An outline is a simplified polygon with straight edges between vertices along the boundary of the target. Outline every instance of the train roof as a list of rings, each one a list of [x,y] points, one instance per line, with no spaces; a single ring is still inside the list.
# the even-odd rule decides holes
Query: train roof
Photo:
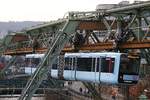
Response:
[[[107,57],[114,57],[119,56],[123,53],[109,52],[91,52],[93,53],[89,52],[87,53],[65,53],[65,57],[98,57],[102,56]],[[27,53],[26,58],[40,58],[44,57],[44,54],[28,54]]]
[[[113,57],[120,56],[122,53],[109,52],[105,52],[99,53],[101,52],[95,52],[91,53],[67,53],[66,52],[65,57],[98,57],[102,56],[107,57]]]
[[[27,53],[26,58],[40,58],[44,57],[44,54],[28,54]]]

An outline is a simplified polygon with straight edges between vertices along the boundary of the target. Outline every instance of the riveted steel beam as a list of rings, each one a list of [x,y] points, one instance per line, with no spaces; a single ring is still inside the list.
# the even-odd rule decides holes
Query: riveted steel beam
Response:
[[[111,50],[115,49],[113,45],[114,45],[113,42],[106,42],[104,43],[100,43],[90,44],[84,45],[78,50],[87,51],[96,51],[107,50]],[[138,42],[140,41],[135,41],[123,43],[118,46],[120,49],[139,49],[150,48],[150,40],[143,40],[145,41],[142,41]],[[32,53],[32,48],[20,48],[22,49],[18,49],[17,51],[6,50],[8,51],[4,52],[5,55],[16,55],[25,54]],[[61,51],[64,52],[74,52],[74,48],[72,47],[63,47],[65,48]],[[47,48],[38,48],[34,51],[38,53],[43,53],[47,51]]]

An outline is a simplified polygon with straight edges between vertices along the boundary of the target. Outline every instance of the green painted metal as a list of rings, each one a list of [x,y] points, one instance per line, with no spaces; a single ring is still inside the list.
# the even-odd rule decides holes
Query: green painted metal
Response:
[[[11,41],[13,37],[13,35],[5,35],[7,36],[3,38],[3,44],[2,42],[3,46],[7,46],[10,45]]]
[[[20,35],[27,35],[23,32],[17,32],[15,33],[10,33],[7,35],[2,39],[1,40],[0,47],[1,45],[0,51],[1,55],[5,50],[17,50],[15,49],[21,47],[19,46],[24,46],[26,44],[25,41],[19,42],[20,43],[17,42],[13,43],[12,40],[14,36],[22,34]],[[23,43],[23,44],[22,45],[22,43]]]
[[[40,64],[38,65],[36,70],[32,76],[31,77],[26,86],[22,92],[21,96],[20,96],[19,100],[29,100],[33,97],[32,96],[41,83],[43,79],[44,79],[48,76],[47,75],[49,68],[48,66],[45,66],[47,60],[50,56],[49,62],[50,62],[49,66],[53,66],[52,65],[56,58],[59,54],[63,48],[65,44],[70,38],[72,34],[72,32],[74,33],[76,28],[78,24],[78,22],[76,21],[72,21],[68,20],[64,27],[60,32],[56,33],[57,35],[54,40],[52,44],[49,48]]]
[[[89,20],[94,20],[96,21],[103,20],[104,23],[106,28],[107,28],[107,33],[105,37],[108,38],[112,32],[112,31],[116,33],[117,35],[117,28],[116,30],[112,30],[111,28],[111,24],[107,22],[107,18],[110,17],[114,17],[119,24],[120,19],[118,19],[118,17],[122,17],[121,20],[124,20],[126,16],[127,17],[132,16],[134,17],[131,17],[131,21],[129,22],[127,27],[131,28],[136,36],[138,40],[141,40],[144,35],[145,37],[145,35],[141,30],[141,18],[147,19],[147,17],[148,17],[147,13],[149,12],[145,12],[146,11],[142,9],[150,9],[149,4],[150,6],[150,2],[146,2],[146,3],[139,4],[135,4],[123,7],[110,9],[105,11],[100,11],[82,12],[69,12],[69,17],[67,17],[71,20],[76,20],[80,21]],[[25,34],[29,35],[31,41],[24,45],[27,45],[31,47],[32,47],[32,42],[34,37],[37,37],[38,41],[43,45],[46,47],[48,46],[48,42],[51,42],[50,37],[53,39],[54,39],[55,35],[55,31],[56,33],[60,30],[58,29],[62,29],[62,28],[66,22],[66,19],[62,19],[60,20],[54,21],[42,24],[43,25],[40,25],[26,29],[24,33]],[[11,48],[15,50],[16,47],[19,47],[14,45],[8,47]],[[7,41],[8,42],[4,44],[9,44],[10,42],[10,40],[8,39],[3,39]],[[46,37],[48,37],[48,39],[43,39]],[[148,22],[146,19],[146,23],[148,23]],[[147,16],[145,16],[145,13],[146,13]],[[20,42],[18,45],[21,44]],[[51,34],[53,36],[50,36]],[[71,23],[70,26],[71,28]],[[72,30],[67,30],[70,31]],[[105,38],[104,41],[106,40]]]
[[[34,37],[40,35],[42,33],[43,35],[43,32],[47,32],[46,33],[50,32],[54,32],[55,31],[54,28],[58,28],[59,29],[64,26],[62,25],[65,24],[66,20],[67,19],[60,19],[62,20],[53,21],[46,23],[36,26],[26,29],[25,33],[26,31],[26,35],[27,34],[31,36],[32,37]]]

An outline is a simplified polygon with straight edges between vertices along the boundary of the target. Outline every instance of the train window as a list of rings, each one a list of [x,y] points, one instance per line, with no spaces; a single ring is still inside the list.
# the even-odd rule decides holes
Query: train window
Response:
[[[34,64],[37,65],[39,64],[41,59],[39,58],[34,58],[33,61]]]
[[[52,69],[57,69],[58,58],[57,58],[52,65]]]
[[[77,70],[80,71],[91,71],[92,67],[93,63],[92,65],[92,58],[77,58]]]
[[[75,70],[76,64],[76,58],[71,58],[67,57],[69,58],[65,58],[65,63],[64,70]]]
[[[121,73],[132,74],[138,74],[139,70],[140,62],[139,57],[133,57],[125,55],[122,55],[121,58],[120,71]]]
[[[129,58],[129,69],[130,73],[138,74],[140,65],[140,63],[139,59]],[[131,66],[132,66],[132,67],[131,68]]]
[[[114,66],[115,58],[112,58],[108,57],[106,58],[101,58],[101,72],[112,73],[113,73],[114,69]]]
[[[32,59],[30,58],[26,58],[25,61],[25,66],[28,67],[33,67]]]
[[[126,54],[122,54],[120,60],[120,67],[119,78],[118,79],[120,83],[137,83],[139,79],[139,73],[140,61],[140,57],[133,55],[135,56],[129,56]]]
[[[38,67],[36,66],[40,63],[41,59],[39,58],[30,58],[30,63],[32,67]]]
[[[71,70],[71,68],[72,58],[65,58],[65,63],[64,70]]]

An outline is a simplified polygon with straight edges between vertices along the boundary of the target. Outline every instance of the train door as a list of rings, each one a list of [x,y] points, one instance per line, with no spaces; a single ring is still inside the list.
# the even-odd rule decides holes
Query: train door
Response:
[[[76,79],[82,81],[95,82],[95,58],[89,57],[79,57],[78,59],[77,57],[77,61],[76,74]]]
[[[98,82],[101,83],[99,82],[106,83],[113,83],[114,81],[115,76],[114,72],[115,62],[115,58],[109,56],[107,57],[103,57],[97,58],[97,64],[96,69],[97,67],[96,72],[96,82]]]

